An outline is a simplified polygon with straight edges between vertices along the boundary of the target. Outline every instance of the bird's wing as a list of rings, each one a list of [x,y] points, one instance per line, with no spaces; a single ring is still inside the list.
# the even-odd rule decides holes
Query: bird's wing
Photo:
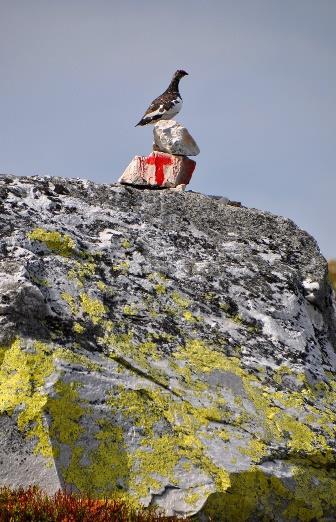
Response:
[[[182,102],[182,100],[181,96],[174,93],[164,93],[158,97],[151,103],[146,112],[145,115],[147,115],[155,110],[160,110],[160,112],[162,112],[169,111],[173,106]]]
[[[151,103],[146,111],[143,116],[138,125],[149,123],[161,119],[162,115],[172,113],[170,114],[174,115],[180,110],[182,103],[182,99],[174,94],[170,93],[164,93],[157,98]]]
[[[150,116],[162,113],[166,110],[164,105],[167,105],[167,101],[163,98],[163,95],[159,96],[159,97],[152,101],[145,113],[144,112],[144,117]]]

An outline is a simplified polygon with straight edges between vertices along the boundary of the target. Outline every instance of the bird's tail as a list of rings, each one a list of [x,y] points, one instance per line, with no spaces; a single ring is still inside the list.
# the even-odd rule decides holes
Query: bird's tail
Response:
[[[156,114],[156,115],[149,117],[145,117],[140,120],[135,126],[143,126],[154,123],[162,119],[162,114]]]

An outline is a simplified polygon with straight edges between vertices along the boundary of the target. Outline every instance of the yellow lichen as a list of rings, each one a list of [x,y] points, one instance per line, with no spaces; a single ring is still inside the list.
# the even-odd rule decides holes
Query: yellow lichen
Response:
[[[97,422],[92,416],[92,409],[79,396],[80,383],[74,382],[70,383],[58,382],[55,387],[55,396],[49,398],[46,408],[51,418],[50,432],[55,446],[55,453],[59,453],[60,445],[67,445],[70,450],[70,460],[68,465],[63,467],[62,474],[67,483],[75,486],[80,493],[100,497],[113,494],[113,497],[130,498],[126,491],[129,485],[128,481],[129,471],[128,456],[124,445],[122,429],[114,425],[106,417],[100,417]],[[92,434],[97,444],[95,448],[87,451],[86,456],[87,463],[83,464],[82,460],[85,452],[85,444],[80,438],[86,434],[81,422],[85,417],[87,422],[91,418]]]
[[[45,287],[49,287],[50,284],[48,280],[46,279],[42,279],[38,277],[30,275],[30,280],[34,283],[39,286]]]
[[[131,244],[129,240],[128,239],[124,239],[121,244],[122,248],[127,249],[129,249],[131,246]]]
[[[191,491],[187,493],[186,493],[184,497],[184,501],[192,506],[196,506],[194,505],[200,500],[201,496],[200,492]]]
[[[185,347],[181,347],[175,354],[175,358],[186,361],[187,365],[197,372],[209,372],[215,369],[221,369],[231,371],[234,373],[240,373],[240,362],[238,358],[234,357],[228,357],[217,351],[206,346],[204,342],[193,339],[195,340],[190,340],[186,343]]]
[[[158,473],[170,480],[173,485],[176,481],[174,473],[176,465],[180,462],[190,462],[212,476],[219,489],[224,492],[230,484],[229,475],[225,470],[216,466],[207,455],[202,437],[205,433],[204,429],[209,423],[206,408],[192,406],[188,401],[178,399],[168,392],[158,388],[142,390],[130,390],[120,388],[116,397],[112,394],[109,402],[113,411],[122,413],[124,417],[132,420],[132,424],[142,431],[142,442],[132,455],[132,466],[130,474],[130,488],[134,491],[137,498],[142,498],[161,487],[157,477]],[[156,426],[161,423],[167,424],[166,433],[156,434]],[[136,480],[140,475],[141,481]]]
[[[259,462],[261,457],[265,455],[267,455],[267,447],[265,443],[260,440],[256,438],[252,438],[249,442],[247,447],[240,447],[239,449],[241,454],[243,454],[247,455],[251,458],[252,462]]]
[[[157,348],[155,343],[151,342],[139,343],[134,342],[132,333],[115,335],[113,332],[113,327],[112,323],[108,329],[104,320],[103,325],[105,335],[97,340],[106,346],[110,351],[110,357],[127,368],[132,367],[129,361],[133,361],[133,371],[140,371],[163,386],[169,386],[169,381],[166,375],[161,369],[156,367],[156,363],[160,358]]]
[[[96,269],[96,265],[94,261],[91,260],[86,262],[75,261],[74,265],[72,269],[68,271],[68,276],[69,280],[74,281],[79,288],[83,288],[85,281],[91,278],[95,275]]]
[[[288,433],[289,437],[290,437],[289,446],[291,449],[297,452],[310,452],[314,451],[314,441],[316,436],[311,429],[307,427],[304,423],[297,420],[291,416],[283,413],[279,413],[274,419],[279,431],[285,434]]]
[[[281,520],[304,522],[315,520],[328,520],[335,510],[336,504],[335,497],[332,493],[336,484],[334,472],[327,472],[305,466],[293,465],[289,463],[296,483],[294,487],[289,488],[285,482],[274,476],[268,475],[261,470],[253,468],[245,472],[236,473],[231,475],[231,485],[226,494],[217,493],[210,495],[203,511],[204,515],[209,516],[213,522],[231,522],[237,520],[244,522],[251,520],[259,520],[263,521],[274,520],[274,514]]]
[[[72,315],[77,315],[78,313],[78,308],[76,304],[75,299],[70,293],[66,292],[62,292],[61,294],[61,298],[67,303],[71,311]]]
[[[242,317],[238,314],[236,314],[231,316],[231,320],[237,324],[239,324],[239,325],[244,323],[244,321]]]
[[[198,321],[198,318],[192,314],[189,310],[187,310],[183,312],[183,316],[184,320],[188,322],[193,323]]]
[[[80,352],[78,352],[73,349],[70,350],[62,347],[56,347],[53,352],[53,358],[56,360],[61,360],[70,363],[78,364],[82,366],[87,369],[94,371],[100,371],[100,366],[96,363],[92,362],[92,360],[86,355]],[[76,348],[75,344],[72,348]],[[80,348],[80,346],[77,347]]]
[[[0,346],[0,368],[6,352],[8,348],[9,347],[6,347]]]
[[[90,367],[87,359],[57,349],[52,352],[48,346],[36,343],[31,350],[22,350],[20,344],[0,349],[3,362],[0,372],[0,410],[16,416],[19,429],[37,440],[36,450],[48,457],[64,444],[70,447],[69,466],[62,471],[67,483],[94,495],[103,495],[128,490],[133,498],[139,499],[162,489],[163,479],[177,485],[175,472],[178,465],[187,469],[199,468],[211,478],[220,492],[207,502],[206,512],[216,520],[247,520],[277,512],[290,520],[307,521],[310,513],[317,520],[323,519],[326,506],[333,506],[332,494],[336,481],[332,467],[336,462],[326,436],[334,437],[336,416],[333,410],[336,394],[336,382],[310,387],[302,375],[294,374],[302,388],[297,392],[262,383],[262,372],[250,372],[243,367],[243,361],[236,357],[228,357],[221,346],[209,346],[198,340],[187,340],[184,346],[175,346],[172,352],[160,352],[160,341],[174,342],[172,337],[161,332],[151,334],[146,342],[141,343],[130,333],[115,335],[112,322],[104,320],[106,309],[101,301],[83,293],[79,296],[82,308],[94,324],[101,323],[105,336],[98,340],[110,349],[111,358],[117,361],[121,372],[137,372],[139,389],[113,388],[108,400],[111,411],[98,422],[79,394],[79,385],[59,382],[54,388],[55,395],[47,398],[43,388],[46,379],[54,370],[55,357],[85,365],[92,371],[99,368]],[[259,427],[252,437],[245,436],[239,451],[250,458],[252,466],[246,472],[229,475],[226,470],[214,464],[207,454],[207,438],[212,437],[225,449],[232,433],[232,426],[248,427],[251,420]],[[253,467],[267,452],[268,442],[287,444],[288,460],[297,483],[291,492],[279,478],[267,476]],[[237,383],[241,382],[241,395],[235,395],[231,410],[218,390],[209,389],[207,378],[215,370],[234,375]],[[113,421],[115,417],[125,419],[139,441],[131,453],[125,445],[122,429]],[[90,420],[96,444],[88,450],[85,445],[85,428]],[[64,292],[63,297],[75,315],[78,311],[74,297]],[[279,385],[290,371],[284,368],[274,373],[274,382]],[[54,447],[52,451],[44,415],[46,411],[50,415],[49,424]],[[191,313],[177,296],[181,315]],[[74,331],[82,334],[82,324],[74,322]],[[14,386],[16,400],[9,397],[8,390]],[[191,504],[198,501],[197,494],[189,493]],[[231,426],[229,430],[222,429],[223,421]],[[191,404],[187,397],[199,401]],[[175,380],[170,389],[171,377]]]
[[[207,292],[203,294],[203,296],[204,300],[210,303],[215,302],[218,297],[216,293],[212,292]]]
[[[151,272],[147,277],[148,280],[153,281],[165,281],[167,280],[167,276],[165,274],[158,272]]]
[[[99,299],[90,297],[89,294],[83,292],[80,295],[80,299],[83,311],[88,315],[93,324],[97,324],[101,322],[102,319],[106,312],[106,309],[103,303]]]
[[[253,515],[262,521],[273,520],[273,513],[279,513],[284,496],[285,500],[288,494],[286,489],[283,485],[280,480],[274,477],[268,477],[262,472],[257,470],[233,474],[231,476],[231,484],[226,495],[217,492],[209,496],[203,511],[205,515],[211,517],[211,521],[218,522],[231,522],[235,521],[244,522],[248,521]],[[274,496],[274,492],[279,491],[278,496]]]
[[[299,421],[295,411],[302,411],[303,405],[308,413],[314,411],[316,423],[318,418],[317,412],[312,405],[312,392],[307,388],[300,395],[296,392],[275,392],[267,387],[262,387],[256,377],[247,373],[241,366],[240,359],[233,357],[228,357],[214,349],[210,349],[201,342],[196,340],[187,342],[185,347],[175,352],[175,359],[185,361],[183,368],[180,370],[189,386],[194,387],[197,375],[200,380],[203,372],[211,372],[214,368],[233,373],[240,378],[248,399],[255,409],[255,414],[264,428],[264,439],[253,439],[247,448],[242,449],[242,453],[248,454],[255,463],[267,452],[267,441],[288,440],[288,446],[293,455],[306,454],[312,461],[316,462],[316,453],[331,455],[326,439],[322,434],[315,431],[308,425],[305,416]],[[232,425],[243,424],[249,421],[250,416],[245,409],[243,404],[239,399],[236,406],[241,409],[239,417],[232,417],[229,421]],[[283,404],[286,409],[285,413],[274,403],[275,399]],[[320,412],[320,426],[324,427],[322,420],[327,420],[324,412]],[[310,401],[303,403],[306,396]],[[227,411],[226,416],[231,414]]]
[[[287,375],[291,375],[293,372],[289,366],[283,364],[275,370],[273,375],[273,379],[277,384],[281,384],[282,382],[282,378]]]
[[[187,308],[189,307],[191,303],[189,299],[188,298],[184,298],[181,294],[175,291],[173,293],[172,291],[171,297],[175,304],[181,308]]]
[[[36,439],[35,453],[41,454],[45,457],[50,457],[55,453],[49,437],[50,428],[45,417],[46,412],[53,412],[52,421],[55,428],[51,436],[56,437],[55,432],[59,433],[57,426],[57,413],[63,418],[68,410],[63,399],[57,402],[44,389],[47,378],[56,370],[56,361],[62,359],[73,363],[80,364],[93,371],[100,368],[82,354],[79,354],[61,347],[51,346],[36,340],[31,348],[23,348],[20,340],[15,340],[5,352],[3,362],[0,369],[0,413],[5,413],[16,418],[18,427],[27,437]],[[76,391],[78,385],[58,382],[55,387],[56,391],[61,395],[67,390],[68,396],[73,399],[77,398]],[[69,433],[69,425],[64,425],[62,438],[66,437],[64,433]],[[80,429],[76,420],[76,429]]]
[[[123,308],[123,314],[129,316],[136,316],[139,312],[138,308],[132,303],[129,305],[125,305]]]
[[[47,457],[53,455],[48,433],[48,427],[43,414],[45,405],[47,401],[47,396],[43,388],[46,379],[54,370],[53,361],[48,346],[40,342],[35,342],[33,350],[22,350],[20,341],[16,340],[5,352],[0,371],[0,413],[6,413],[10,415],[17,414],[17,424],[20,431],[24,431],[29,438],[36,438],[35,452]]]
[[[119,271],[125,274],[128,272],[129,268],[129,262],[125,260],[126,261],[121,261],[118,263],[112,265],[113,272],[114,271]]]
[[[37,228],[28,233],[27,235],[29,239],[41,242],[47,246],[50,251],[60,255],[64,257],[70,257],[74,252],[76,244],[74,240],[67,234],[62,234],[56,231],[49,231],[41,228]]]
[[[174,336],[163,331],[159,331],[161,332],[152,332],[148,333],[148,337],[150,340],[159,341],[168,341],[166,342],[172,341],[174,340]]]
[[[105,419],[101,419],[98,424],[99,429],[94,436],[97,442],[98,446],[89,453],[89,464],[84,466],[81,462],[83,456],[84,450],[80,445],[75,445],[72,452],[69,466],[64,471],[64,476],[68,483],[74,484],[82,494],[88,494],[96,497],[109,496],[113,494],[113,498],[121,498],[136,506],[134,499],[128,492],[129,486],[129,458],[124,446],[122,429],[109,422]]]
[[[277,400],[283,407],[290,408],[294,408],[299,409],[303,406],[304,402],[304,396],[305,395],[300,392],[293,391],[289,394],[286,390],[282,391],[278,391],[273,393],[273,400]]]
[[[166,293],[167,289],[166,285],[162,283],[158,283],[154,288],[156,293],[160,295],[161,293],[161,295]]]
[[[220,303],[219,306],[219,308],[225,312],[226,314],[230,309],[230,305],[226,303]]]
[[[334,516],[336,509],[336,499],[334,493],[336,486],[336,478],[335,469],[329,471],[322,469],[318,469],[298,464],[293,468],[293,472],[296,484],[295,489],[290,495],[290,500],[286,508],[283,512],[283,516],[285,520],[296,520],[304,522],[314,520],[330,520],[330,515]]]
[[[106,288],[106,284],[102,281],[98,281],[97,284],[97,286],[100,291],[104,291]]]
[[[73,325],[73,331],[76,333],[80,334],[84,333],[85,329],[86,328],[79,323],[77,322],[76,321]]]
[[[72,447],[84,430],[79,421],[85,412],[80,400],[78,392],[80,384],[75,382],[67,383],[60,381],[55,386],[56,397],[49,397],[46,408],[51,416],[52,421],[50,431],[57,448],[61,444],[66,444]]]

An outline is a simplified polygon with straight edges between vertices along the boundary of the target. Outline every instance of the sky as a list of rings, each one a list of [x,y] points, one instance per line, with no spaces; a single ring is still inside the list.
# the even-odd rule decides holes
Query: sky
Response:
[[[183,109],[176,119],[187,127],[201,149],[193,179],[188,188],[199,192],[226,196],[247,206],[261,209],[290,218],[316,238],[326,258],[336,257],[336,236],[334,232],[336,182],[336,0],[39,0],[0,0],[0,172],[4,174],[79,177],[102,183],[114,183],[134,156],[151,153],[152,127],[134,127],[151,101],[165,90],[174,71],[183,67],[190,75],[181,80],[180,91],[184,101]]]

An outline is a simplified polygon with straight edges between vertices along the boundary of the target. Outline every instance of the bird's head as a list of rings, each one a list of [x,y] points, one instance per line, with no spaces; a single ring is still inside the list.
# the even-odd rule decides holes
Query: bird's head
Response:
[[[179,79],[189,74],[186,71],[182,70],[177,70],[174,75],[174,78],[178,78]]]

